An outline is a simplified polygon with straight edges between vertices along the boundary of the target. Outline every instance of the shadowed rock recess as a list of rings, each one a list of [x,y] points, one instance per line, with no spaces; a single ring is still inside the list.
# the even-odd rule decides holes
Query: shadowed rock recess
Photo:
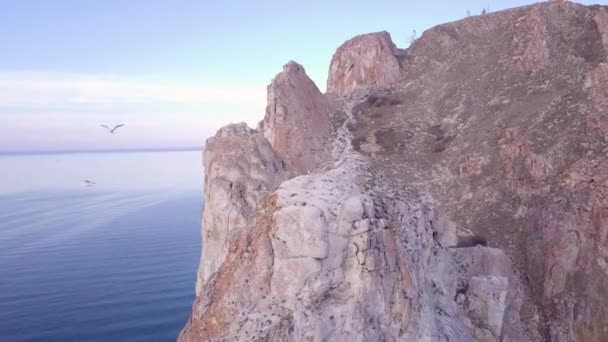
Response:
[[[184,341],[608,341],[608,7],[553,1],[469,18],[429,29],[407,49],[397,49],[386,31],[358,36],[342,44],[331,61],[327,95],[322,94],[297,63],[289,62],[268,88],[268,107],[263,121],[255,131],[244,124],[226,126],[208,140],[204,156],[206,200],[202,225],[203,251],[192,315],[178,339]]]

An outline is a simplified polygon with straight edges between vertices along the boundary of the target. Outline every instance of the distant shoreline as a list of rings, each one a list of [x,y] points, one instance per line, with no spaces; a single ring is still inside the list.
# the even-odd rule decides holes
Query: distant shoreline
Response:
[[[0,151],[0,156],[10,156],[33,155],[47,155],[70,154],[81,154],[114,153],[142,153],[175,152],[198,151],[202,151],[204,147],[186,147],[182,148],[165,148],[143,149],[110,149],[88,150],[62,150],[40,151]]]

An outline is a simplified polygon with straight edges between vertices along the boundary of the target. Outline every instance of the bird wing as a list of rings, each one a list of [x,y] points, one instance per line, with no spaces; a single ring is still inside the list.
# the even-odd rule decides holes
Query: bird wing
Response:
[[[114,132],[117,128],[123,127],[121,126],[125,126],[125,124],[121,124],[114,126],[114,128],[110,130],[112,131],[110,132]]]
[[[105,128],[109,130],[111,129],[107,126],[105,125],[100,125],[100,126]]]

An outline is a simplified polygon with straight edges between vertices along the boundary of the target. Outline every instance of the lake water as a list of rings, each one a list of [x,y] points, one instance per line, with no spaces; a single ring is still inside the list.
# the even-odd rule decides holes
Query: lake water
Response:
[[[174,341],[189,316],[194,295],[195,276],[200,254],[200,217],[202,205],[202,171],[200,151],[175,152],[61,154],[0,156],[0,341]],[[89,187],[82,186],[82,179],[94,181],[96,185]]]

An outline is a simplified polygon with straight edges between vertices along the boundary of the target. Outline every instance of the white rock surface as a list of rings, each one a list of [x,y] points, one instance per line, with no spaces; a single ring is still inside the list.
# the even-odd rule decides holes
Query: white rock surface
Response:
[[[333,149],[334,163],[330,170],[301,176],[285,181],[264,202],[258,199],[258,214],[249,220],[250,228],[239,228],[240,236],[230,242],[235,246],[222,255],[224,264],[205,284],[194,305],[192,318],[180,336],[181,341],[222,341],[245,340],[282,341],[465,341],[497,339],[516,341],[523,337],[519,324],[516,280],[508,282],[511,273],[508,259],[499,251],[486,247],[453,248],[456,226],[425,207],[416,195],[404,189],[390,188],[386,182],[369,171],[365,160],[351,148],[347,125],[353,121],[350,111],[356,99],[345,105],[346,120],[336,133]],[[515,318],[513,322],[504,320],[507,316]],[[264,183],[273,183],[269,177]]]
[[[283,171],[282,163],[277,157],[267,141],[261,134],[247,127],[245,123],[240,123],[226,126],[220,129],[215,136],[208,139],[206,143],[204,155],[205,181],[205,201],[202,218],[203,233],[202,238],[204,244],[195,293],[199,294],[203,285],[212,273],[216,271],[222,263],[230,243],[231,232],[237,232],[246,228],[254,214],[258,204],[263,197],[280,182]]]
[[[268,93],[266,114],[258,129],[267,139],[279,157],[285,161],[288,169],[292,170],[295,174],[305,174],[320,166],[330,158],[325,147],[329,144],[329,117],[333,109],[330,103],[306,74],[304,68],[293,60],[283,66],[283,71],[276,76],[268,87]]]

